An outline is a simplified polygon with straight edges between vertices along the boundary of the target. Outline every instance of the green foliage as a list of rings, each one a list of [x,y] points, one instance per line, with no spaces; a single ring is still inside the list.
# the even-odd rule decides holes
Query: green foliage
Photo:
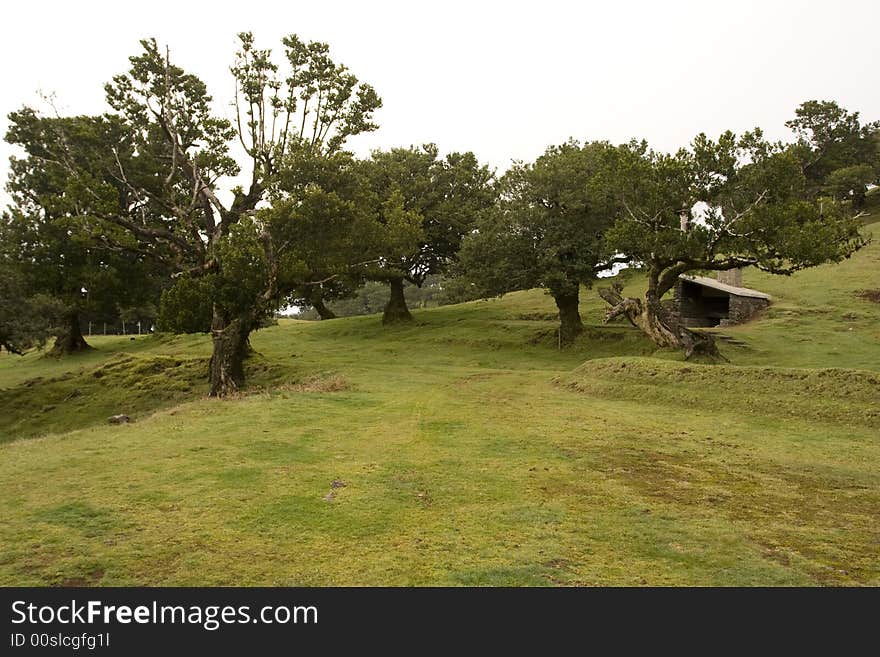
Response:
[[[376,219],[379,224],[382,262],[368,273],[366,277],[378,280],[402,278],[420,286],[428,275],[444,273],[455,260],[463,237],[472,230],[478,218],[492,207],[495,197],[491,171],[479,164],[473,153],[451,153],[441,160],[437,146],[429,143],[419,148],[398,148],[387,151],[375,151],[369,161],[364,163],[368,183],[376,198]]]
[[[213,277],[212,281],[214,290],[211,299],[214,305],[220,309],[223,315],[232,317],[250,313],[257,315],[266,312],[271,308],[259,301],[274,273],[270,271],[272,264],[264,246],[263,228],[255,218],[243,217],[235,224],[230,226],[225,238],[215,246],[215,256],[223,265],[222,270]]]
[[[860,164],[846,167],[832,171],[825,180],[824,189],[827,194],[840,201],[851,200],[853,208],[861,209],[865,203],[867,185],[877,179],[876,169],[868,164]]]
[[[11,173],[8,188],[17,208],[35,221],[68,218],[67,228],[73,231],[75,239],[84,240],[91,238],[105,244],[118,234],[118,230],[105,237],[93,235],[87,220],[90,212],[118,213],[124,201],[124,184],[119,178],[116,159],[128,160],[132,146],[121,123],[116,117],[104,116],[44,117],[33,108],[25,107],[9,115],[9,126],[4,140],[22,148],[26,154],[25,158],[10,157]]]
[[[162,292],[157,322],[157,330],[161,332],[182,333],[207,333],[210,329],[212,317],[212,302],[215,281],[212,274],[200,277],[183,276],[176,279],[173,284]]]
[[[13,265],[3,262],[0,266],[0,348],[13,353],[20,354],[34,347],[41,347],[49,337],[61,311],[58,304],[50,297],[43,295],[33,295],[26,284],[24,277]]]
[[[229,143],[236,135],[230,121],[212,116],[211,105],[213,100],[202,80],[171,63],[169,52],[161,53],[155,38],[140,40],[141,52],[129,58],[130,70],[114,77],[104,88],[107,102],[116,113],[111,119],[120,122],[125,135],[138,150],[137,157],[123,168],[132,185],[151,195],[142,200],[158,215],[163,215],[163,203],[182,201],[182,195],[191,192],[187,166],[197,166],[205,180],[213,180],[225,176],[235,176],[241,168],[229,154]],[[167,177],[158,178],[153,174],[160,169]],[[170,155],[172,160],[170,170],[164,162]],[[180,149],[172,147],[175,141]],[[128,189],[135,194],[138,189]]]
[[[327,154],[339,151],[349,137],[378,128],[371,116],[383,103],[372,86],[359,82],[346,66],[334,62],[329,55],[329,45],[319,42],[305,42],[292,33],[282,39],[287,69],[286,75],[279,75],[279,68],[272,60],[271,51],[256,49],[252,32],[238,34],[241,45],[232,72],[238,86],[237,105],[239,116],[239,131],[243,141],[247,136],[249,154],[270,158],[283,156],[291,149],[306,149]],[[280,126],[279,133],[274,133],[275,126]],[[242,116],[247,120],[242,126]]]
[[[131,306],[124,308],[120,308],[120,319],[125,322],[130,323],[146,323],[148,327],[153,324],[158,318],[158,308],[152,303],[149,302],[139,306]]]
[[[416,149],[396,149],[387,153],[376,152],[369,161],[359,163],[346,154],[334,154],[330,157],[298,152],[288,158],[277,187],[279,193],[274,202],[272,230],[284,232],[286,241],[296,241],[300,250],[297,263],[286,263],[291,270],[298,267],[300,284],[292,286],[289,303],[315,306],[354,295],[364,280],[406,280],[420,287],[427,277],[446,270],[454,260],[462,237],[478,213],[489,207],[494,197],[487,168],[479,166],[472,154],[452,154],[442,161],[434,145]]]
[[[11,173],[8,185],[14,204],[0,226],[5,256],[26,279],[31,290],[52,299],[61,313],[68,316],[117,317],[120,309],[156,302],[167,270],[152,257],[162,249],[144,250],[118,226],[99,227],[99,216],[106,213],[120,215],[127,203],[124,183],[119,179],[118,158],[126,158],[129,147],[118,120],[111,117],[41,117],[30,108],[10,114],[10,126],[5,139],[25,150],[26,157],[10,159]],[[59,331],[67,330],[64,322],[58,322]]]
[[[512,290],[542,287],[557,295],[575,292],[581,284],[590,285],[612,254],[605,247],[602,234],[611,224],[619,206],[614,194],[614,182],[609,171],[613,149],[606,142],[579,143],[573,140],[558,146],[552,146],[533,164],[517,164],[502,178],[500,204],[496,211],[486,215],[476,231],[467,237],[462,248],[460,273],[481,292],[487,295],[502,294]]]
[[[388,300],[388,290],[386,285],[375,281],[368,281],[348,294],[348,298],[336,299],[331,302],[330,306],[334,314],[342,317],[381,313]],[[416,286],[407,286],[407,290]]]
[[[391,222],[388,226],[375,220],[378,201],[367,185],[363,165],[349,153],[338,152],[327,155],[307,150],[300,150],[292,153],[283,163],[273,194],[272,207],[262,212],[261,217],[276,243],[296,244],[296,249],[278,270],[285,281],[280,287],[288,291],[287,302],[296,305],[308,305],[350,296],[361,282],[364,269],[376,265],[390,244],[397,248],[410,248],[419,235],[416,217],[402,211],[402,201],[398,198],[388,200],[386,204]]]
[[[838,170],[860,165],[870,166],[874,172],[871,182],[877,181],[880,176],[880,121],[861,123],[858,112],[850,112],[833,101],[810,100],[801,104],[795,111],[796,117],[785,124],[795,132],[798,139],[806,177],[814,193],[819,192],[829,181],[829,175]]]
[[[211,330],[213,315],[216,310],[223,316],[251,315],[254,329],[265,324],[271,318],[271,310],[281,299],[274,297],[256,307],[254,301],[262,294],[267,280],[270,276],[268,262],[261,237],[262,228],[252,218],[246,218],[230,227],[228,237],[218,245],[216,255],[224,261],[222,272],[203,274],[199,276],[186,275],[176,278],[171,286],[163,292],[158,320],[158,330],[175,333],[206,333]],[[285,275],[296,275],[296,269],[287,266],[284,270]]]
[[[616,169],[619,193],[626,210],[606,235],[609,247],[643,263],[649,275],[649,293],[659,298],[674,285],[680,274],[696,270],[721,270],[752,265],[767,272],[782,274],[846,258],[865,243],[857,223],[841,205],[828,201],[822,205],[806,200],[806,182],[796,152],[791,148],[765,142],[759,130],[738,138],[728,131],[715,142],[700,134],[689,149],[672,155],[656,154],[639,143],[619,148]],[[682,221],[687,220],[687,229],[682,231]]]

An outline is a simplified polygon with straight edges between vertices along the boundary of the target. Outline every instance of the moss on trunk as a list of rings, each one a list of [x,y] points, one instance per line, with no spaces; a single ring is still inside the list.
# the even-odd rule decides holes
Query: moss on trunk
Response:
[[[579,311],[579,294],[577,288],[573,291],[569,291],[554,295],[554,299],[559,310],[560,325],[559,332],[559,340],[561,345],[569,345],[573,343],[577,336],[584,332],[584,328]]]
[[[253,319],[248,315],[242,315],[227,320],[215,307],[212,325],[213,351],[209,367],[210,381],[210,397],[224,397],[240,390],[245,384],[244,361],[249,351],[249,335],[253,327]]]

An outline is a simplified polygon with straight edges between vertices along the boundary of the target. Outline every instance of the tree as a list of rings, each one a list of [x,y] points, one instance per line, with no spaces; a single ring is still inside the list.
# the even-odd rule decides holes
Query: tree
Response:
[[[866,195],[867,185],[877,180],[874,168],[866,163],[835,169],[826,177],[823,189],[825,193],[840,201],[851,200],[853,209],[858,210],[864,206]]]
[[[315,309],[321,319],[334,319],[336,315],[327,304],[335,300],[353,296],[361,281],[362,269],[368,264],[375,264],[380,257],[377,231],[380,230],[368,212],[375,201],[364,175],[364,166],[349,153],[339,152],[327,156],[301,151],[291,155],[279,177],[278,189],[286,196],[297,198],[321,190],[347,205],[348,235],[353,239],[336,241],[335,249],[316,247],[310,250],[303,264],[307,272],[289,294],[287,301],[289,305],[310,306]],[[313,243],[328,239],[335,228],[340,228],[333,218],[325,219],[323,206],[315,205],[313,216],[301,216],[298,240]]]
[[[561,343],[570,344],[584,329],[578,308],[580,285],[590,286],[600,272],[626,259],[613,257],[604,246],[603,233],[613,223],[618,207],[609,170],[613,148],[605,142],[579,143],[572,140],[558,146],[552,146],[532,164],[517,164],[502,178],[500,201],[496,211],[488,215],[475,232],[467,237],[461,251],[461,272],[484,296],[503,294],[513,290],[543,287],[552,295],[559,310]]]
[[[163,276],[150,254],[118,230],[98,231],[88,214],[91,201],[83,198],[87,189],[105,188],[108,194],[100,201],[104,211],[119,211],[120,186],[109,173],[114,165],[112,152],[124,139],[119,121],[105,117],[43,117],[26,108],[9,116],[10,124],[6,140],[23,148],[26,157],[10,159],[11,171],[7,187],[15,203],[3,222],[4,241],[13,246],[7,250],[7,258],[15,261],[35,292],[53,298],[58,312],[53,325],[56,338],[52,352],[59,356],[89,349],[80,328],[86,314],[116,314],[119,307],[141,305],[155,300],[159,293],[157,283]],[[68,175],[72,169],[82,173],[77,176]]]
[[[821,205],[805,199],[806,182],[797,153],[790,147],[766,142],[759,130],[739,137],[727,131],[715,142],[700,134],[688,149],[669,156],[650,151],[644,143],[632,143],[619,149],[616,174],[621,202],[625,210],[605,236],[611,248],[624,253],[643,267],[648,280],[644,298],[622,298],[619,285],[599,292],[610,305],[605,321],[624,315],[659,346],[683,349],[688,357],[695,353],[719,355],[711,337],[682,327],[660,301],[673,288],[682,274],[694,271],[718,271],[753,266],[770,273],[786,275],[807,267],[845,259],[865,243],[859,233],[858,224],[840,205],[829,200]],[[693,210],[701,201],[705,205],[702,212]]]
[[[322,310],[322,318],[326,319],[335,316],[324,304],[325,299],[350,294],[367,269],[382,262],[388,242],[385,231],[392,230],[398,240],[412,233],[415,224],[413,215],[403,210],[402,199],[396,197],[381,205],[383,216],[392,219],[389,225],[377,223],[375,213],[376,208],[375,197],[364,179],[362,164],[347,153],[337,153],[330,156],[308,155],[309,162],[303,162],[302,153],[295,156],[296,162],[287,162],[272,195],[272,204],[268,209],[260,211],[260,217],[275,237],[275,242],[297,244],[281,269],[282,288],[288,291],[287,303],[303,305],[303,301]],[[315,175],[316,170],[323,171],[323,175]]]
[[[198,276],[183,275],[176,278],[173,283],[162,292],[157,320],[157,331],[171,333],[210,333],[213,313],[212,297],[216,284],[211,273]]]
[[[0,264],[0,352],[4,349],[11,353],[21,355],[30,348],[42,346],[51,334],[54,326],[54,320],[59,313],[58,305],[52,298],[44,295],[34,295],[25,278],[14,264],[4,259]]]
[[[335,317],[345,317],[381,313],[388,302],[387,285],[377,281],[366,281],[351,292],[330,301],[326,309]],[[424,308],[462,302],[456,295],[451,301],[449,287],[453,280],[435,275],[427,276],[421,287],[404,282],[404,295],[408,307]],[[305,319],[326,319],[313,310],[299,313],[299,317]]]
[[[291,296],[292,305],[309,306],[314,309],[320,319],[325,320],[335,319],[338,315],[326,304],[328,300],[346,298],[353,294],[352,286],[346,285],[340,280],[335,279],[323,284],[304,285]]]
[[[480,165],[473,153],[452,153],[441,159],[436,145],[430,144],[417,148],[398,148],[387,151],[376,151],[366,164],[367,178],[376,198],[376,219],[384,229],[382,263],[364,276],[369,279],[386,282],[390,289],[390,297],[383,315],[383,324],[412,320],[404,294],[404,280],[420,287],[428,275],[444,273],[455,260],[463,238],[471,230],[480,214],[492,207],[495,195],[492,183],[492,174],[487,167]]]
[[[862,124],[858,112],[850,112],[833,101],[810,100],[803,103],[795,110],[796,117],[785,123],[796,135],[804,161],[804,171],[810,190],[814,195],[822,192],[825,184],[839,184],[846,175],[858,186],[859,180],[852,180],[852,172],[838,175],[834,182],[828,178],[836,171],[862,165],[870,167],[874,172],[868,182],[876,181],[880,175],[880,153],[877,148],[877,140],[880,133],[880,121]],[[863,184],[859,190],[864,190]]]
[[[297,315],[300,319],[310,319],[325,320],[357,315],[370,314],[381,311],[387,301],[386,287],[380,283],[369,281],[360,285],[355,284],[351,289],[337,295],[331,289],[329,298],[327,287],[319,285],[315,295],[321,305],[321,309],[306,296],[310,290],[306,290],[295,299],[292,304],[301,307]]]
[[[248,350],[250,332],[281,303],[293,282],[284,270],[299,245],[287,239],[283,212],[260,214],[257,206],[266,199],[289,155],[300,150],[328,155],[340,150],[349,136],[375,129],[370,117],[381,102],[371,86],[359,83],[347,68],[331,61],[327,44],[303,42],[294,35],[283,38],[285,73],[280,72],[269,50],[256,49],[251,33],[242,33],[232,72],[236,88],[236,125],[211,114],[211,98],[202,80],[172,64],[167,50],[162,54],[154,40],[141,41],[142,52],[130,58],[131,68],[104,87],[113,113],[104,119],[122,134],[116,145],[100,151],[99,176],[58,154],[75,189],[75,198],[94,230],[122,234],[142,248],[162,247],[170,252],[167,261],[178,274],[193,277],[210,276],[206,290],[211,302],[213,350],[210,367],[210,395],[223,396],[238,390],[244,383],[243,362]],[[222,182],[242,172],[228,146],[237,137],[246,156],[248,185],[233,188],[230,202],[221,201]],[[288,211],[296,203],[288,200]]]

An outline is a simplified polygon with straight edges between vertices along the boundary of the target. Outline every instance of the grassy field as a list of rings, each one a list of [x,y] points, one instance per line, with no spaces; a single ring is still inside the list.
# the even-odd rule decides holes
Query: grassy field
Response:
[[[751,324],[721,331],[741,344],[722,343],[729,365],[685,364],[677,353],[657,352],[627,324],[600,324],[601,302],[593,291],[582,295],[587,334],[571,349],[556,350],[553,300],[535,290],[497,299],[415,312],[414,326],[384,329],[375,315],[317,323],[287,321],[254,335],[249,392],[226,402],[205,399],[204,371],[210,347],[205,336],[93,338],[94,352],[69,360],[0,355],[0,489],[5,506],[0,531],[0,585],[880,585],[880,304],[858,295],[880,287],[880,245],[875,243],[846,262],[781,278],[746,272],[745,284],[772,294],[775,302],[765,316]],[[133,417],[130,425],[108,426],[106,417],[119,412]],[[639,275],[629,273],[629,291],[639,292]]]

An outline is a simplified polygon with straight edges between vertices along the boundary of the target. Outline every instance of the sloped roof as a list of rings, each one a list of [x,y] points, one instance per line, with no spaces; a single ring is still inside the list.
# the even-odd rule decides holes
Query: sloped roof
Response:
[[[682,280],[721,291],[737,296],[764,299],[770,302],[771,296],[765,293],[742,287],[737,287],[722,283],[715,279],[706,277],[686,275],[682,274],[680,277]]]

